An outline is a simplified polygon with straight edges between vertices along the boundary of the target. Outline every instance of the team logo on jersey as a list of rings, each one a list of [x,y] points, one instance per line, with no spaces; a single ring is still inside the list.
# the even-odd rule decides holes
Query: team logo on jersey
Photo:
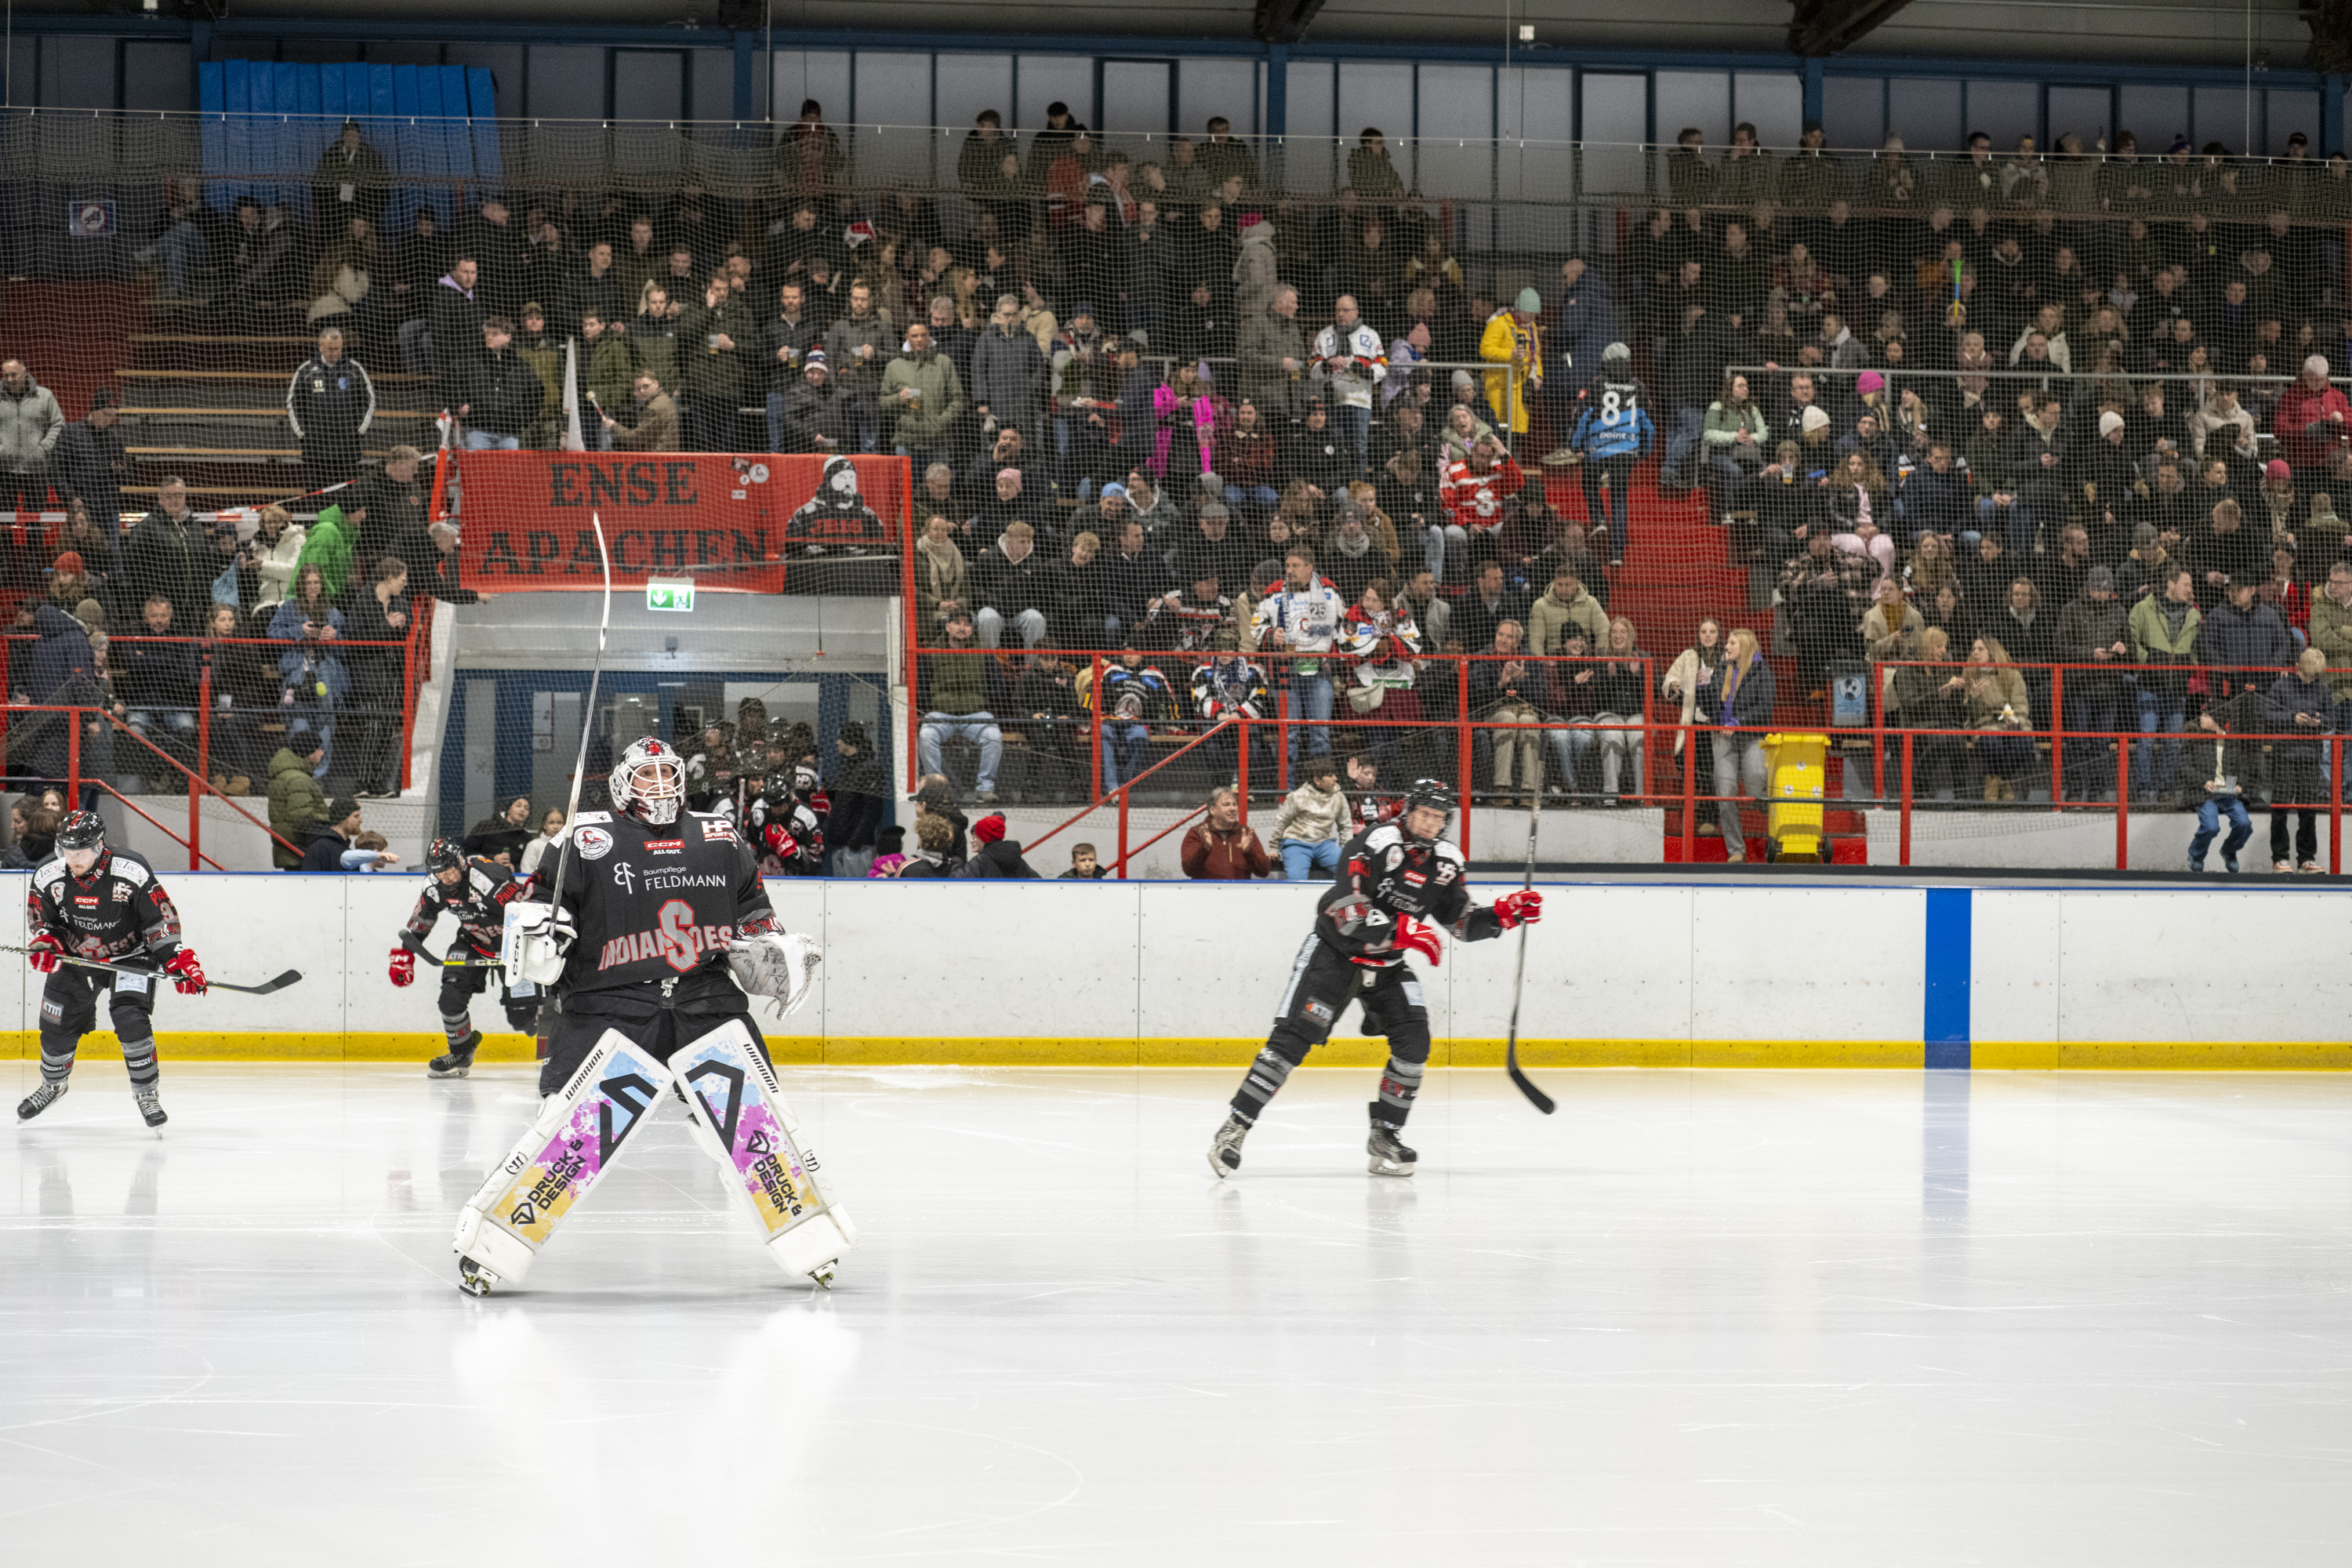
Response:
[[[647,840],[642,847],[649,852],[661,853],[678,853],[683,851],[684,841],[680,839]]]
[[[1404,858],[1404,851],[1401,846],[1392,846],[1387,851],[1385,860],[1386,868],[1392,870],[1401,865]]]
[[[680,973],[690,973],[707,953],[723,950],[719,927],[696,924],[693,906],[682,900],[672,900],[662,905],[656,928],[618,936],[605,942],[599,957],[599,971],[625,964],[655,961],[665,962]]]
[[[614,883],[625,894],[634,894],[635,888],[635,868],[628,861],[617,862],[613,870]]]
[[[601,827],[587,826],[576,829],[575,841],[583,858],[591,860],[599,859],[610,852],[614,846],[614,840],[610,833]]]

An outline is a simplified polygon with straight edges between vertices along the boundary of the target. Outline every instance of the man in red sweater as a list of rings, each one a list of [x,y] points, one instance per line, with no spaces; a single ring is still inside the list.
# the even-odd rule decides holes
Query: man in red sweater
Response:
[[[1240,824],[1238,797],[1233,788],[1222,785],[1211,793],[1205,821],[1192,827],[1181,841],[1181,863],[1187,877],[1195,879],[1254,879],[1271,876],[1272,862],[1255,831]]]
[[[2273,428],[2280,454],[2293,468],[2297,487],[2307,493],[2323,486],[2332,453],[2352,437],[2352,405],[2342,392],[2329,384],[2327,361],[2315,353],[2305,360],[2299,379],[2283,394],[2275,410]]]
[[[1507,517],[1504,502],[1525,488],[1525,475],[1497,437],[1491,434],[1478,439],[1468,457],[1447,464],[1439,477],[1439,499],[1451,524],[1446,531],[1446,581],[1466,580],[1468,563],[1494,557],[1497,535]]]

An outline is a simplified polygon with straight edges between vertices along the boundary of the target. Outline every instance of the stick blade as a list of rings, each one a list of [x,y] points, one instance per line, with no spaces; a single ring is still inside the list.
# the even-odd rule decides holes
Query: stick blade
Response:
[[[1550,1115],[1556,1111],[1556,1102],[1529,1079],[1518,1066],[1516,1052],[1516,1042],[1507,1047],[1507,1071],[1512,1082],[1541,1114]]]
[[[261,984],[249,986],[214,982],[208,983],[208,988],[257,995],[267,995],[299,983],[303,977],[299,971],[290,969]]]

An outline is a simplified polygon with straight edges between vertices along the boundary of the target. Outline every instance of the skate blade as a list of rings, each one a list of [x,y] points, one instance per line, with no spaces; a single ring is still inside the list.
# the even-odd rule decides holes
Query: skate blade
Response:
[[[809,1271],[809,1279],[817,1286],[828,1291],[834,1288],[838,1264],[837,1258]]]
[[[1221,1179],[1228,1178],[1238,1166],[1228,1167],[1218,1152],[1213,1150],[1207,1156],[1209,1165],[1214,1175]]]
[[[1370,1174],[1390,1177],[1412,1177],[1417,1166],[1412,1164],[1401,1163],[1376,1157],[1368,1161],[1368,1169]]]
[[[449,1068],[437,1068],[428,1064],[426,1070],[429,1079],[461,1079],[469,1076],[470,1063]]]
[[[470,1259],[460,1257],[460,1278],[457,1285],[461,1292],[474,1299],[488,1298],[498,1282],[497,1277]]]

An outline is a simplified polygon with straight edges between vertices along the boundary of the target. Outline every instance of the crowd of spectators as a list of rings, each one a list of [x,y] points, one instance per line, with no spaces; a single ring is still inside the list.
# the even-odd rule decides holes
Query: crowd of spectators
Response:
[[[1492,723],[1474,762],[1488,799],[1554,790],[1610,804],[1683,767],[1753,790],[1754,736],[1644,746],[1641,717],[1758,730],[1875,662],[1871,695],[1894,728],[1971,731],[1919,741],[1927,792],[2021,799],[2053,726],[2174,736],[2252,682],[2269,691],[2310,646],[2352,686],[2352,614],[2334,588],[2352,478],[2351,406],[2329,375],[2352,357],[2342,246],[2323,221],[2352,210],[2344,157],[2241,160],[2219,144],[2143,155],[2128,132],[2102,154],[1971,136],[1955,154],[1832,154],[1817,125],[1776,153],[1743,124],[1721,151],[1684,132],[1612,252],[1463,258],[1455,217],[1412,189],[1377,127],[1357,136],[1337,191],[1311,200],[1268,184],[1254,150],[1220,120],[1146,160],[1105,146],[1061,104],[1025,135],[984,112],[961,142],[953,196],[856,184],[845,142],[812,101],[779,142],[774,180],[758,189],[483,198],[450,224],[428,206],[377,262],[388,286],[338,293],[383,213],[382,167],[352,128],[321,161],[310,226],[188,214],[158,247],[167,272],[270,252],[318,287],[320,351],[288,393],[308,461],[335,472],[365,428],[364,372],[334,382],[346,336],[429,376],[472,447],[555,443],[562,344],[577,341],[592,447],[901,454],[912,462],[918,738],[926,772],[967,776],[985,805],[1016,766],[1026,786],[1112,788],[1149,770],[1163,741],[1288,704],[1294,763],[1363,751],[1378,766],[1452,773],[1452,720]],[[1748,570],[1752,629],[1710,620],[1670,664],[1683,628],[1651,626],[1656,659],[1611,590],[1633,539],[1636,471],[1654,456],[1662,490],[1703,495],[1713,539],[1639,543]],[[0,365],[0,466],[17,485],[61,443],[53,403],[12,433],[8,400],[30,395]],[[2133,781],[2149,798],[2200,805],[2169,739],[2134,756]],[[2109,747],[2067,747],[2068,795],[2115,787]],[[1465,678],[1433,660],[1478,655]]]

